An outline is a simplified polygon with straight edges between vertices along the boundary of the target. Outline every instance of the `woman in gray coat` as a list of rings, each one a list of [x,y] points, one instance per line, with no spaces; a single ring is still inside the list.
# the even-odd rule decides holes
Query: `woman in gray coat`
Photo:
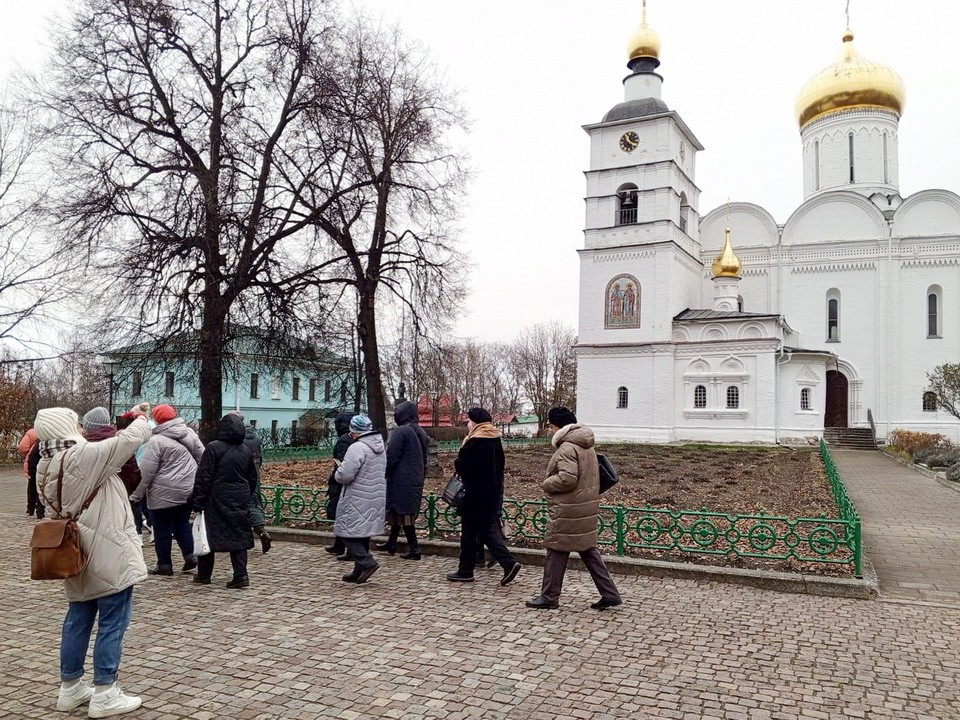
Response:
[[[369,553],[370,538],[383,530],[386,493],[386,454],[382,436],[374,430],[372,422],[365,414],[355,415],[349,424],[350,434],[355,440],[348,449],[333,478],[343,486],[338,504],[334,529],[336,537],[342,540],[354,564],[354,570],[342,578],[346,583],[365,583],[380,566]]]

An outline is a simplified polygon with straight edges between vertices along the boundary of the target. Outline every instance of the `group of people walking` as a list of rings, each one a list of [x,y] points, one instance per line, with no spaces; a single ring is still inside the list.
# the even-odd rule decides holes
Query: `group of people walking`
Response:
[[[64,581],[69,606],[61,629],[59,710],[69,711],[89,702],[88,717],[101,718],[127,713],[141,706],[140,698],[125,694],[116,684],[124,634],[132,616],[133,586],[151,576],[174,576],[172,549],[175,540],[183,557],[182,573],[197,571],[194,583],[210,584],[217,552],[229,552],[234,573],[227,588],[248,587],[247,554],[258,534],[265,554],[270,548],[259,488],[260,449],[255,430],[245,426],[240,411],[229,412],[218,423],[216,439],[206,447],[170,405],[157,405],[149,418],[144,408],[133,408],[115,428],[105,408],[94,408],[80,419],[70,408],[50,408],[39,411],[30,435],[24,438],[25,470],[32,483],[28,512],[76,519],[87,564],[79,575]],[[396,425],[386,441],[366,415],[340,414],[335,421],[340,435],[334,451],[335,467],[329,479],[328,513],[334,521],[335,543],[326,551],[354,564],[342,581],[362,585],[380,568],[369,543],[389,525],[387,539],[373,548],[394,555],[402,532],[407,544],[402,559],[416,561],[421,557],[415,526],[422,499],[427,459],[427,434],[418,426],[416,404],[405,400],[395,410]],[[553,408],[548,415],[555,449],[542,485],[547,497],[546,561],[540,594],[525,604],[534,609],[557,608],[569,552],[579,552],[602,597],[590,607],[601,610],[623,603],[597,549],[599,472],[592,431],[565,408]],[[468,431],[454,464],[464,486],[458,568],[446,578],[457,583],[470,583],[486,547],[504,572],[499,584],[510,584],[522,568],[506,546],[501,526],[505,459],[500,434],[487,410],[477,407],[468,411]],[[157,565],[147,570],[135,513],[143,508],[152,522]],[[203,513],[210,553],[198,556],[194,551],[192,512]],[[84,663],[95,620],[99,627],[93,653],[93,685],[83,682]]]

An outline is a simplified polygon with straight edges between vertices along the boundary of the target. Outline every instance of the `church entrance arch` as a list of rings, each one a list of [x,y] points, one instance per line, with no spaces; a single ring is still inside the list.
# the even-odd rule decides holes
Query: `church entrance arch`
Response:
[[[847,377],[841,372],[837,370],[828,370],[826,374],[826,393],[824,427],[838,427],[843,428],[848,427],[849,385]]]

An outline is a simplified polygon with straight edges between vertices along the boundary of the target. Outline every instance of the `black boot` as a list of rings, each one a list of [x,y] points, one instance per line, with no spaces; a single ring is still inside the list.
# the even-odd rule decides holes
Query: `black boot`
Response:
[[[394,525],[391,528],[388,540],[384,542],[379,542],[375,544],[375,550],[384,551],[391,555],[395,554],[400,531],[400,526]]]
[[[402,556],[402,559],[413,560],[421,560],[421,555],[418,540],[416,536],[415,526],[409,525],[403,527],[408,546],[408,551]]]

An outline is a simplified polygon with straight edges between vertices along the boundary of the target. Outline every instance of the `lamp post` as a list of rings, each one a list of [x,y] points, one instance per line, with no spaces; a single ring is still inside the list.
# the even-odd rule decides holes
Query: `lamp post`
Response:
[[[101,363],[108,378],[109,386],[109,405],[108,409],[111,420],[111,424],[114,420],[114,376],[121,363],[119,363],[106,358]]]
[[[438,403],[440,395],[440,390],[431,390],[430,393],[432,401],[431,405],[432,409],[432,421],[433,427],[438,427],[439,413]]]

